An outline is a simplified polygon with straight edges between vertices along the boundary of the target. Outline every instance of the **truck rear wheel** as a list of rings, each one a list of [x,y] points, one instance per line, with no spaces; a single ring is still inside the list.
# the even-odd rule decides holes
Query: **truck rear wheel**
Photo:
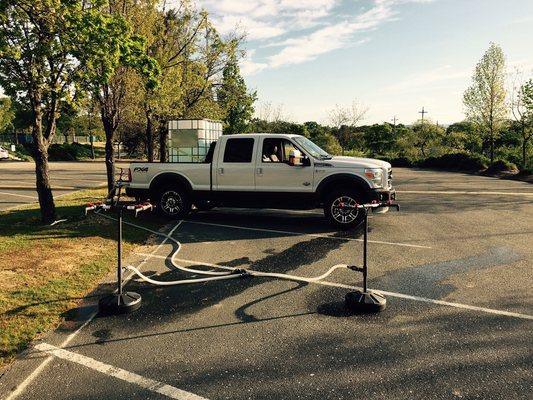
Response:
[[[361,210],[357,208],[357,205],[362,203],[357,193],[350,191],[336,191],[327,197],[324,203],[324,214],[330,223],[337,228],[344,230],[352,229],[360,224],[364,218],[364,214]]]
[[[191,209],[191,203],[189,193],[179,186],[169,185],[160,190],[156,197],[156,209],[158,213],[164,216],[176,219],[183,218],[188,215]]]

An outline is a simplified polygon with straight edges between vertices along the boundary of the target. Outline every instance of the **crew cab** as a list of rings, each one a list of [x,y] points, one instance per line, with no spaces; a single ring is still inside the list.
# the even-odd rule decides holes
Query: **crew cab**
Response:
[[[157,163],[135,162],[130,165],[130,182],[126,184],[126,194],[141,200],[150,199],[162,215],[174,218],[183,218],[189,213],[193,205],[200,210],[208,210],[214,207],[301,209],[323,208],[326,218],[335,226],[342,229],[348,229],[358,224],[362,219],[362,212],[355,205],[367,202],[392,200],[396,197],[392,184],[392,166],[387,162],[375,159],[332,156],[308,139],[300,135],[280,134],[257,134],[223,135],[212,143],[203,162],[177,163]]]

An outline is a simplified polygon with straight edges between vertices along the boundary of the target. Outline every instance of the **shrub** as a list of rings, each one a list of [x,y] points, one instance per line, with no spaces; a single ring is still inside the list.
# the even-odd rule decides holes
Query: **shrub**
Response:
[[[478,155],[474,155],[467,153],[451,153],[436,157],[430,157],[417,163],[417,166],[424,168],[429,168],[442,169],[456,171],[471,171],[471,172],[483,170],[487,167],[488,162],[485,157]]]
[[[49,150],[49,161],[74,161],[84,159],[91,158],[91,152],[90,145],[87,145],[76,143],[69,144],[66,143],[62,144],[54,144],[50,145]]]
[[[412,159],[408,157],[396,157],[382,156],[378,156],[375,158],[389,162],[392,166],[393,167],[410,167],[414,166],[416,162]]]
[[[27,147],[21,144],[16,144],[15,147],[15,152],[11,152],[10,145],[6,147],[12,155],[18,158],[23,161],[33,161],[33,160],[29,146]]]
[[[492,174],[496,174],[504,172],[518,172],[518,170],[517,166],[513,163],[506,160],[496,160],[494,163],[489,166],[485,172],[485,173],[490,175]]]

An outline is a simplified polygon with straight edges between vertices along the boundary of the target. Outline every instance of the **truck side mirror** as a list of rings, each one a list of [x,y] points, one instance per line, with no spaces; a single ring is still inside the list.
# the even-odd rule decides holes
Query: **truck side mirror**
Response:
[[[310,158],[306,157],[302,159],[302,166],[307,166],[305,167],[311,166]]]

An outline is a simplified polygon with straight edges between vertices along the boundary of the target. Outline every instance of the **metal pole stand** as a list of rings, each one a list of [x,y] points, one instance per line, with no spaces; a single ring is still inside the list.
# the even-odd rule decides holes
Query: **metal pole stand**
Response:
[[[119,207],[118,228],[118,236],[117,240],[118,244],[117,277],[117,290],[114,292],[100,299],[99,304],[99,310],[101,314],[110,315],[124,314],[132,312],[141,307],[141,297],[137,292],[123,291],[122,266],[122,231],[123,207]]]
[[[373,313],[383,311],[386,307],[387,302],[385,297],[379,292],[368,290],[367,285],[368,264],[367,261],[368,239],[368,214],[370,209],[382,207],[391,207],[396,208],[399,212],[399,205],[388,202],[389,203],[374,203],[361,205],[357,206],[364,211],[364,227],[363,250],[363,267],[351,266],[347,267],[350,269],[358,272],[362,272],[363,276],[363,291],[359,290],[347,293],[345,297],[345,306],[351,311],[357,313]]]
[[[136,218],[140,212],[153,210],[153,205],[148,202],[144,202],[139,204],[131,204],[121,205],[115,204],[119,212],[117,222],[118,227],[117,231],[117,246],[118,250],[117,265],[117,290],[111,294],[100,299],[99,304],[99,309],[100,313],[109,315],[124,314],[137,310],[141,304],[141,297],[138,293],[132,292],[124,292],[122,275],[123,271],[122,266],[122,237],[123,215],[124,210],[133,211]],[[107,211],[114,207],[112,204],[106,204],[102,202],[88,203],[85,209],[85,216],[90,211]],[[120,198],[120,185],[118,195]]]

